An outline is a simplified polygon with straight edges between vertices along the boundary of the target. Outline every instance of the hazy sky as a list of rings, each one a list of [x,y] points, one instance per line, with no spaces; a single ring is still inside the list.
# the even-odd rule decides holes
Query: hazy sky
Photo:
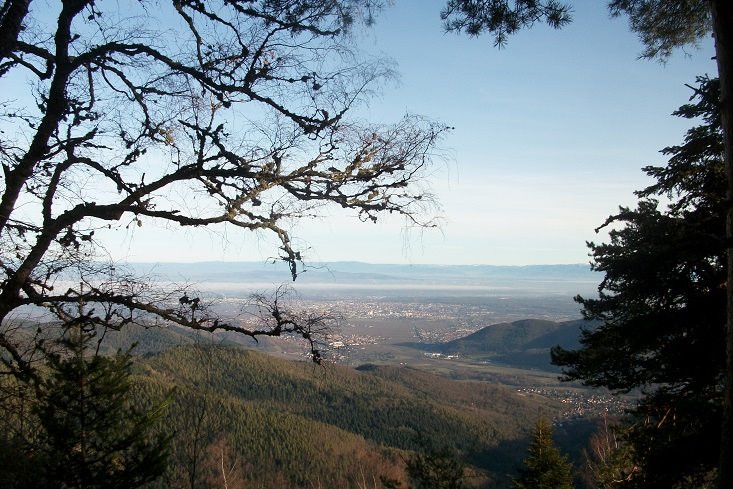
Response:
[[[573,23],[558,31],[538,25],[511,38],[505,50],[494,49],[491,39],[444,34],[439,17],[443,0],[397,0],[359,40],[365,50],[388,55],[396,64],[401,81],[386,88],[363,113],[374,121],[395,121],[407,112],[424,115],[456,127],[440,144],[441,157],[437,159],[429,185],[441,204],[442,229],[406,233],[403,221],[394,217],[375,224],[361,223],[355,217],[327,211],[322,220],[301,222],[292,230],[312,261],[353,260],[380,263],[489,264],[506,265],[585,263],[588,259],[585,241],[605,239],[592,231],[619,206],[634,204],[633,192],[649,182],[639,169],[648,164],[664,165],[660,148],[679,143],[690,123],[668,115],[693,94],[684,84],[693,84],[697,75],[716,73],[711,39],[699,48],[677,53],[667,64],[637,59],[642,47],[628,30],[626,18],[609,19],[604,0],[575,0]],[[116,258],[139,261],[262,260],[277,253],[276,246],[265,238],[233,232],[220,234],[157,230],[147,227],[126,235],[110,246]]]

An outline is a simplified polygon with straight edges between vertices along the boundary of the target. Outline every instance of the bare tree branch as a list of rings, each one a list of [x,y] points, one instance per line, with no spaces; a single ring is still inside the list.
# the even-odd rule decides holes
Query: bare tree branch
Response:
[[[351,111],[393,74],[384,62],[360,58],[345,33],[355,21],[370,22],[379,0],[259,0],[131,2],[120,8],[87,0],[69,0],[53,6],[45,19],[56,19],[50,29],[22,10],[31,2],[5,1],[0,8],[0,81],[18,74],[29,80],[29,96],[18,103],[0,102],[0,115],[15,131],[0,133],[3,193],[0,203],[0,328],[21,307],[44,308],[65,323],[76,320],[117,329],[135,321],[147,325],[163,321],[206,332],[230,332],[252,337],[292,334],[308,342],[313,360],[320,362],[333,317],[297,313],[284,306],[284,291],[256,297],[257,326],[221,317],[199,296],[177,289],[163,290],[109,262],[95,235],[95,230],[150,222],[198,229],[223,224],[245,232],[268,232],[278,240],[278,253],[296,279],[304,258],[291,237],[292,223],[317,215],[326,204],[351,210],[362,220],[374,222],[383,214],[398,213],[419,226],[434,226],[432,198],[421,183],[445,127],[412,115],[392,125],[364,124],[351,117]],[[9,328],[0,337],[0,357],[11,371],[32,374],[32,364]],[[6,30],[20,18],[24,28]]]

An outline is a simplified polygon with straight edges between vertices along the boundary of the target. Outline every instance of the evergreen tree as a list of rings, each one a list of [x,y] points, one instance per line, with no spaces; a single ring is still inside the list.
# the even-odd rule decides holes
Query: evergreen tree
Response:
[[[162,404],[147,411],[134,406],[132,402],[130,371],[132,365],[130,352],[104,357],[92,348],[96,330],[81,323],[65,329],[65,334],[50,347],[45,347],[46,368],[40,376],[40,384],[33,387],[35,397],[30,408],[30,420],[36,427],[28,436],[15,438],[16,463],[0,468],[0,478],[6,487],[93,489],[97,488],[130,488],[139,487],[153,480],[162,474],[166,466],[170,436],[153,434],[153,425],[162,412]]]
[[[611,16],[627,16],[631,30],[637,34],[644,47],[642,56],[651,59],[668,59],[674,49],[697,44],[707,37],[713,37],[719,82],[716,108],[720,149],[718,154],[725,170],[719,174],[720,183],[725,184],[728,195],[733,196],[733,2],[729,0],[608,0]],[[542,21],[557,29],[569,21],[573,2],[555,0],[448,0],[442,14],[446,29],[476,35],[487,33],[493,36],[496,45],[503,46],[508,36]],[[728,226],[725,231],[728,263],[726,280],[717,287],[726,292],[727,310],[725,336],[721,341],[725,344],[726,360],[723,379],[725,385],[722,406],[722,421],[718,430],[721,446],[719,460],[719,489],[733,488],[733,264],[733,226]],[[726,207],[728,221],[733,222],[733,204]]]
[[[674,114],[687,118],[702,118],[703,124],[688,131],[684,144],[663,150],[670,158],[667,167],[646,167],[645,172],[656,179],[656,183],[638,193],[640,200],[635,209],[623,208],[603,224],[619,226],[610,232],[610,243],[590,244],[594,269],[605,273],[597,299],[579,298],[585,318],[603,321],[599,328],[583,331],[580,348],[576,350],[553,349],[553,361],[564,368],[565,377],[622,392],[640,388],[644,394],[627,421],[625,440],[631,444],[638,469],[627,485],[647,488],[698,487],[714,477],[720,451],[719,437],[723,404],[723,381],[725,369],[726,277],[725,223],[726,203],[722,137],[718,109],[718,81],[702,78],[696,91],[696,103],[683,106]],[[663,196],[669,201],[663,208],[657,201]]]
[[[521,476],[513,481],[513,488],[518,489],[571,489],[573,485],[572,466],[554,445],[552,438],[552,427],[546,419],[540,418],[536,424],[528,452],[528,455],[524,462],[524,467],[519,471]]]

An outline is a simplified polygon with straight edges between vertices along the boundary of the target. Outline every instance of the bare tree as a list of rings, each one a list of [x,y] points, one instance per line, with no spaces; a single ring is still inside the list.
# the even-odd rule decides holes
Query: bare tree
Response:
[[[310,335],[314,325],[277,317],[277,305],[271,311],[272,322],[254,329],[220,319],[196,297],[160,289],[106,260],[99,234],[101,229],[142,225],[147,222],[186,228],[227,226],[247,232],[270,232],[279,242],[278,258],[286,261],[295,280],[304,258],[291,239],[289,227],[293,222],[318,215],[320,207],[329,204],[352,210],[364,221],[376,221],[382,213],[399,213],[418,226],[433,225],[425,210],[433,203],[419,185],[433,148],[444,127],[411,115],[390,126],[366,124],[352,117],[350,110],[391,74],[382,61],[362,58],[350,48],[350,25],[369,20],[379,6],[377,0],[158,0],[119,1],[68,0],[47,3],[5,0],[0,8],[0,74],[7,100],[0,102],[0,157],[4,187],[0,207],[0,358],[9,373],[33,376],[33,367],[8,326],[14,312],[23,306],[43,307],[66,321],[78,314],[80,302],[87,304],[84,320],[120,326],[146,316],[205,331],[232,331],[252,336],[291,333]],[[318,344],[311,342],[315,360]]]

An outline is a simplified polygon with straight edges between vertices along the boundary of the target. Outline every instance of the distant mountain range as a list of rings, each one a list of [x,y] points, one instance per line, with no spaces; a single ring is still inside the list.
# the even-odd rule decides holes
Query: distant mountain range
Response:
[[[296,284],[299,288],[396,289],[432,290],[438,289],[493,290],[503,293],[563,295],[592,292],[600,281],[600,275],[583,264],[512,266],[470,265],[419,265],[373,264],[357,262],[335,262],[331,263],[311,263],[299,274]],[[289,268],[282,262],[200,262],[196,263],[130,263],[136,273],[150,275],[154,280],[197,283],[212,290],[226,290],[243,286],[262,286],[292,282]]]

